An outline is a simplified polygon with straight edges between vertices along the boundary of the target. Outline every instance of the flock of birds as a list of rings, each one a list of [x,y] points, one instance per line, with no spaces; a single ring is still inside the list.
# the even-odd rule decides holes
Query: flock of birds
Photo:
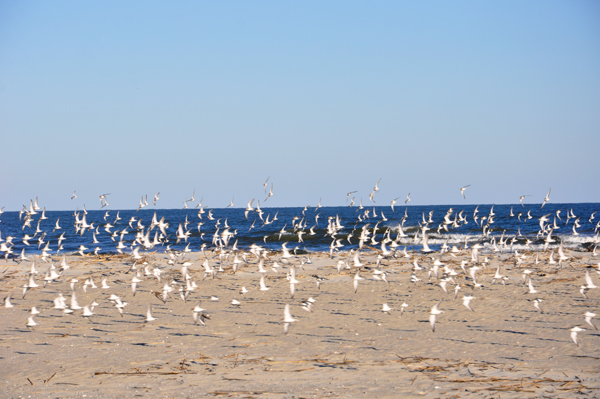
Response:
[[[407,214],[401,220],[396,238],[392,238],[391,228],[378,231],[379,221],[373,229],[367,225],[344,236],[346,241],[357,238],[358,248],[343,252],[341,235],[345,228],[340,217],[329,217],[325,234],[331,238],[329,257],[337,260],[337,274],[349,272],[352,277],[352,288],[355,294],[367,271],[372,273],[373,280],[389,283],[386,264],[399,257],[412,266],[410,283],[418,284],[424,280],[438,285],[446,293],[453,289],[455,300],[462,288],[484,289],[477,273],[487,267],[495,253],[506,251],[514,254],[513,264],[522,271],[522,280],[531,295],[538,294],[531,277],[532,272],[525,263],[535,266],[541,263],[559,266],[569,260],[561,240],[555,253],[557,238],[553,233],[558,229],[557,218],[561,221],[560,211],[550,214],[540,217],[537,238],[544,241],[543,250],[532,255],[511,250],[517,237],[491,235],[495,214],[492,206],[489,215],[478,216],[478,207],[473,214],[473,221],[481,228],[482,234],[475,244],[464,243],[462,248],[444,243],[438,252],[428,245],[428,231],[434,229],[431,212],[428,219],[424,213],[414,238],[421,247],[421,251],[409,251],[399,245],[400,239],[407,236],[403,229]],[[87,222],[85,206],[83,211],[74,213],[74,231],[81,236],[91,231],[93,245],[98,243],[97,237],[103,229],[116,243],[116,252],[130,254],[131,292],[135,298],[138,285],[149,278],[161,285],[167,267],[179,269],[180,275],[171,275],[160,291],[150,292],[164,303],[178,295],[185,302],[198,287],[192,275],[193,264],[186,256],[192,251],[188,245],[181,251],[170,248],[169,241],[186,242],[190,234],[187,219],[173,232],[165,218],[158,219],[156,212],[147,228],[138,217],[120,224],[119,215],[113,222],[107,221],[108,211],[103,226]],[[255,243],[245,249],[239,248],[237,240],[233,242],[237,232],[220,219],[215,222],[215,230],[211,244],[204,243],[201,247],[203,281],[228,272],[235,273],[245,266],[255,265],[259,278],[259,291],[269,291],[266,281],[267,273],[280,273],[284,268],[292,300],[299,282],[297,272],[312,262],[308,254],[297,254],[298,247],[291,250],[283,243],[280,251],[271,251]],[[52,249],[39,222],[48,219],[36,199],[19,212],[24,234],[20,241],[27,247],[36,239],[40,253],[27,254],[24,247],[19,256],[11,250],[16,239],[13,235],[3,239],[0,232],[0,250],[6,258],[19,262],[33,261],[20,298],[25,299],[29,290],[65,282],[65,272],[71,268],[64,253],[58,267],[53,264],[61,258],[50,255],[54,251],[58,254],[63,249],[64,231]],[[98,289],[92,275],[82,281],[76,277],[70,280],[70,301],[60,292],[53,300],[54,308],[69,314],[80,311],[82,317],[91,319],[98,304],[95,300],[90,305],[80,306],[76,290]],[[468,223],[465,212],[456,213],[450,209],[436,231],[444,233]],[[292,230],[301,242],[304,234],[316,234],[313,228],[308,229],[306,209],[291,221]],[[167,265],[149,264],[149,251],[159,245],[165,246]],[[264,217],[259,203],[255,208],[252,199],[245,208],[245,217],[254,212],[267,224],[277,220],[277,215]],[[193,322],[204,325],[211,316],[198,304],[192,311]],[[429,317],[432,332],[436,331],[436,319],[445,312],[440,309],[442,300],[430,308]],[[285,304],[282,321],[284,333],[288,333],[291,324],[298,321],[292,316],[289,304]],[[128,303],[113,292],[107,299],[122,316]],[[585,284],[579,287],[580,294],[587,298],[587,291],[596,288],[588,267],[585,271]],[[201,199],[197,205],[199,218],[215,221],[211,210],[206,211]],[[581,225],[581,218],[569,210],[566,216],[566,224],[573,220],[573,235]],[[503,275],[499,264],[491,283],[507,284],[509,277]],[[32,329],[38,325],[34,318],[40,311],[32,306],[26,326]],[[358,213],[358,221],[378,217],[374,209]],[[596,249],[599,238],[600,222],[595,224],[594,246],[590,259],[597,256]],[[597,315],[588,309],[583,316],[585,323],[597,330],[592,320]],[[461,302],[470,311],[474,311],[471,304],[476,297],[464,294]],[[316,300],[311,297],[302,301],[302,309],[311,312]],[[577,334],[585,330],[578,325],[570,329],[572,341],[578,345]],[[313,274],[317,290],[328,278]],[[263,185],[267,201],[273,194],[273,183],[267,194],[268,178]],[[36,261],[50,264],[44,274],[37,269]],[[108,206],[108,193],[100,195],[101,208]],[[100,284],[100,290],[111,290],[110,284],[105,277]],[[10,293],[4,300],[5,308],[14,307]],[[151,304],[146,313],[146,322],[154,321]],[[146,196],[141,198],[138,210],[150,205]],[[384,302],[380,311],[390,314],[394,309]],[[532,305],[541,313],[541,298],[535,298]],[[380,178],[369,197],[372,202],[379,189]],[[195,202],[195,191],[191,199],[184,201],[184,210]],[[84,257],[91,255],[82,244],[78,252]],[[531,214],[518,213],[519,220],[532,218]],[[464,258],[456,270],[452,267],[460,255]],[[136,235],[129,243],[123,239],[133,231]],[[34,232],[30,235],[36,215],[40,215]],[[230,305],[240,307],[243,303],[234,298]],[[56,219],[53,231],[64,229]],[[484,242],[489,244],[489,252],[481,253]],[[400,307],[400,316],[409,305],[405,301]],[[245,296],[250,291],[242,286],[239,294]],[[551,200],[549,190],[541,206]],[[589,223],[594,224],[595,212],[589,216]],[[465,198],[466,185],[460,188],[461,195]],[[160,198],[158,192],[153,199],[154,206]],[[286,231],[287,223],[280,232],[279,239]],[[390,203],[392,211],[399,197]],[[386,220],[381,210],[379,218]],[[346,194],[349,200],[354,191]],[[411,201],[408,193],[405,203]],[[600,262],[596,271],[600,275]],[[78,197],[74,191],[71,199]],[[520,196],[522,206],[525,196]],[[357,211],[363,209],[362,201]],[[510,217],[515,217],[511,207]],[[353,196],[350,206],[355,205]],[[218,260],[211,263],[208,258]],[[98,246],[93,251],[98,254]]]

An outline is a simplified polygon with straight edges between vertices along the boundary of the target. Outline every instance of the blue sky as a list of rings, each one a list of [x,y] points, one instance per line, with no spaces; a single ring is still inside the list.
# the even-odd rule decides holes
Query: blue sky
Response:
[[[161,192],[160,208],[178,208],[195,191],[208,207],[226,207],[235,196],[234,205],[241,208],[252,198],[264,200],[263,182],[269,177],[275,193],[266,206],[316,206],[321,197],[323,206],[344,205],[349,190],[366,204],[374,184],[382,178],[375,200],[379,206],[411,193],[411,204],[516,203],[522,194],[530,194],[529,202],[541,202],[551,186],[553,202],[599,202],[600,196],[600,40],[600,3],[594,1],[322,2],[115,2],[20,2],[0,1],[0,138],[1,142],[0,207],[15,211],[35,197],[49,209],[99,208],[98,195],[109,192],[110,209],[136,208],[141,196]],[[464,201],[459,188],[469,184]],[[70,200],[74,189],[79,198]]]

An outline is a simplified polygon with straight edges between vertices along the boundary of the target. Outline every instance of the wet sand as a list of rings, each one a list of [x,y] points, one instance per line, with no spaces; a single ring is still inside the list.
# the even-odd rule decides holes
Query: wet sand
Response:
[[[43,277],[50,265],[36,258],[36,284],[22,300],[22,286],[27,283],[32,261],[17,263],[0,261],[0,293],[4,299],[10,292],[14,308],[1,307],[0,346],[1,391],[5,397],[202,397],[457,397],[600,397],[600,332],[584,322],[585,311],[599,313],[599,289],[589,289],[586,299],[578,290],[585,282],[586,267],[599,285],[598,259],[589,253],[566,251],[570,259],[557,266],[548,264],[548,253],[541,255],[537,265],[532,253],[517,266],[514,254],[488,254],[489,263],[479,265],[476,281],[484,287],[474,287],[473,280],[460,269],[460,262],[471,259],[470,251],[443,255],[440,260],[459,274],[453,278],[462,288],[454,301],[454,283],[450,282],[446,294],[435,277],[428,278],[428,271],[439,254],[416,254],[411,258],[398,257],[382,260],[388,283],[373,278],[377,251],[362,253],[362,279],[355,294],[353,260],[343,253],[332,259],[323,254],[310,254],[311,263],[302,265],[303,255],[291,259],[297,270],[298,285],[292,300],[286,274],[290,267],[281,263],[281,254],[271,253],[265,263],[267,291],[259,291],[259,270],[254,255],[233,275],[230,259],[222,264],[225,271],[203,280],[205,258],[217,269],[220,259],[210,252],[185,254],[191,277],[198,287],[183,301],[178,288],[185,284],[181,271],[183,260],[168,266],[166,254],[150,254],[140,261],[162,270],[161,283],[154,276],[145,276],[142,264],[136,295],[132,296],[133,259],[127,256],[97,257],[69,256],[63,276],[43,288]],[[97,302],[93,316],[84,318],[80,309],[69,315],[54,307],[53,300],[61,291],[70,305],[72,278],[80,306]],[[192,311],[198,303],[210,317],[205,326],[193,322]],[[286,335],[283,330],[283,309],[288,304],[295,319]],[[165,282],[174,282],[170,300],[163,302],[153,292],[162,292]],[[430,308],[441,301],[435,333],[429,325]],[[127,303],[122,317],[109,298],[113,293]],[[521,275],[528,268],[537,294],[531,294]],[[33,318],[38,325],[30,329],[26,325],[32,305],[42,312]],[[578,335],[579,347],[570,338],[570,328],[578,325],[586,329]],[[491,282],[499,264],[506,284]],[[422,281],[411,283],[415,256],[423,270],[413,272]],[[310,313],[302,308],[302,301],[310,297],[316,300]],[[472,313],[462,303],[462,295],[472,295]],[[351,268],[337,272],[338,259],[347,260]],[[92,276],[97,288],[83,289],[84,281]],[[394,309],[388,315],[380,310],[384,302]],[[151,304],[154,321],[146,322],[146,313]],[[534,299],[541,299],[542,313],[533,306]],[[280,264],[279,273],[270,270],[274,260]],[[101,281],[106,277],[110,289],[101,289]],[[324,278],[318,289],[314,275]],[[233,298],[241,302],[239,308],[231,304]],[[409,304],[404,313],[399,312],[403,303]],[[60,257],[52,262],[59,268]],[[239,294],[243,286],[250,292]]]

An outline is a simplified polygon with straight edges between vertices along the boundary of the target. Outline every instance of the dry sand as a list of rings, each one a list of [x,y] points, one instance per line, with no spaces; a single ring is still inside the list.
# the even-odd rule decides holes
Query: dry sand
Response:
[[[463,287],[455,301],[452,282],[445,294],[434,277],[428,283],[427,272],[433,262],[431,257],[416,253],[424,269],[415,273],[423,282],[411,283],[412,259],[398,258],[383,261],[389,284],[372,278],[376,252],[361,258],[370,270],[363,270],[357,293],[353,289],[354,270],[336,271],[337,258],[313,254],[311,263],[298,270],[297,292],[292,300],[284,266],[277,275],[269,267],[280,255],[271,253],[271,261],[266,262],[268,291],[259,291],[259,273],[254,259],[233,275],[229,266],[214,279],[203,279],[202,253],[187,254],[192,278],[199,286],[184,303],[176,290],[165,304],[150,291],[161,291],[165,281],[182,283],[181,262],[171,267],[163,253],[146,257],[151,266],[163,269],[162,282],[144,275],[135,296],[131,293],[131,257],[67,257],[70,267],[58,281],[42,287],[43,277],[50,264],[36,260],[39,287],[30,289],[22,300],[22,287],[27,281],[32,262],[16,263],[0,262],[0,295],[12,295],[13,308],[0,307],[0,397],[280,397],[284,398],[323,397],[600,397],[600,333],[584,322],[585,311],[599,312],[600,290],[590,289],[586,299],[578,290],[585,282],[585,266],[594,266],[591,277],[600,284],[600,276],[596,273],[598,260],[589,253],[568,252],[569,259],[560,266],[547,264],[547,253],[537,266],[531,253],[521,266],[515,266],[514,254],[489,255],[490,262],[478,272],[479,289],[460,269],[460,260],[470,260],[470,253],[443,256],[441,260],[460,273],[454,280]],[[80,306],[98,303],[91,318],[82,318],[80,309],[69,315],[53,307],[53,300],[61,291],[70,303],[70,280],[77,277],[76,292]],[[206,326],[193,324],[192,310],[199,302],[210,316]],[[286,336],[283,332],[283,308],[290,303],[292,316],[297,319]],[[431,307],[442,299],[435,334],[428,322]],[[114,293],[127,302],[123,318],[108,299]],[[537,294],[530,294],[522,279],[522,271],[529,268]],[[39,324],[32,329],[25,327],[32,305],[42,312],[33,319]],[[575,324],[587,329],[579,334],[579,347],[570,339],[570,330]],[[508,279],[505,284],[491,284],[497,265]],[[301,308],[302,300],[312,296],[316,301],[310,313]],[[471,303],[474,313],[463,306],[461,297],[469,294],[477,297]],[[97,287],[83,291],[83,282],[92,275]],[[151,303],[155,320],[146,323],[146,312]],[[543,314],[532,306],[535,298],[542,299]],[[394,308],[389,315],[381,311],[383,302]],[[313,274],[326,278],[318,289]],[[106,277],[111,289],[100,289],[100,282]],[[401,317],[399,312],[403,302],[409,305]],[[240,307],[230,305],[233,298],[242,302]],[[250,291],[244,296],[239,293],[243,285]],[[219,260],[208,256],[212,266]],[[302,256],[292,261],[299,266]]]

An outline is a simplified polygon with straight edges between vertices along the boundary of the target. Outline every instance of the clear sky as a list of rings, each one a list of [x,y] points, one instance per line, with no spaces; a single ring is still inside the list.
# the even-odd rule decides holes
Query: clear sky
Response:
[[[600,2],[594,1],[324,1],[195,1],[161,2],[139,1],[0,1],[0,207],[15,211],[38,195],[40,204],[50,209],[100,208],[99,194],[109,193],[110,209],[136,208],[141,196],[161,192],[160,208],[178,208],[195,191],[208,207],[226,207],[235,196],[234,205],[242,208],[252,197],[264,201],[263,182],[270,176],[274,193],[265,206],[316,206],[321,197],[323,206],[345,205],[346,192],[357,190],[356,200],[369,204],[368,195],[381,177],[375,200],[379,206],[411,193],[411,204],[517,203],[520,195],[531,194],[525,201],[539,204],[552,187],[551,202],[600,202]],[[469,183],[464,201],[458,189]],[[70,199],[75,189],[79,198]]]

